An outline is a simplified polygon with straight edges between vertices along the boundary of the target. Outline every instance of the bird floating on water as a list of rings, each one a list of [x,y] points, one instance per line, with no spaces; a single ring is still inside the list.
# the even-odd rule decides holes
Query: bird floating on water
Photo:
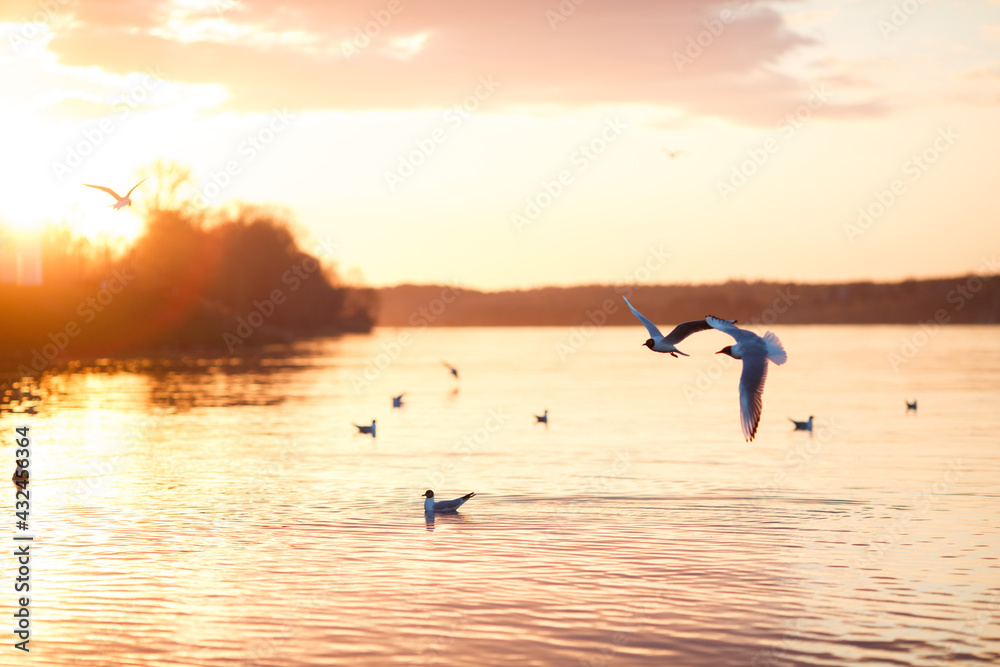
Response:
[[[915,399],[912,403],[908,401],[906,401],[907,411],[911,411],[909,410],[916,411],[917,409],[917,400]]]
[[[794,431],[802,430],[812,432],[813,430],[813,421],[814,417],[811,415],[807,421],[797,421],[793,419],[789,418],[795,426]]]
[[[536,423],[543,423],[548,424],[548,412],[546,408],[541,416],[535,414]]]
[[[131,193],[149,177],[143,179],[129,190],[127,194],[123,197],[110,188],[98,185],[84,184],[83,185],[105,191],[116,199],[116,203],[110,206],[111,207],[117,210],[131,205],[132,201],[130,198]]]
[[[447,362],[442,361],[442,365],[449,369],[450,373],[457,379],[460,377],[456,368]]]
[[[736,327],[730,322],[709,315],[706,320],[711,326],[732,336],[736,341],[735,345],[727,346],[715,354],[725,354],[735,359],[742,359],[743,367],[739,385],[741,421],[743,433],[748,442],[752,441],[756,434],[762,411],[762,396],[768,368],[768,360],[780,366],[787,361],[787,355],[778,337],[772,331],[767,331],[763,337],[749,331]]]
[[[392,397],[392,407],[395,408],[402,407],[403,403],[402,399],[405,393],[397,396]]]
[[[354,425],[358,430],[360,434],[370,434],[373,438],[376,437],[376,421],[377,420],[373,419],[371,425],[367,426],[355,424]]]
[[[644,325],[651,337],[643,344],[654,352],[667,353],[676,358],[677,355],[690,356],[677,349],[676,345],[691,335],[695,333],[713,328],[705,319],[690,321],[679,324],[665,337],[653,323],[643,315],[623,295],[623,298],[631,311],[640,321]],[[720,320],[732,324],[737,320]]]
[[[431,490],[427,490],[424,495],[425,498],[424,505],[425,512],[448,512],[457,510],[461,506],[468,500],[474,496],[476,492],[472,492],[456,499],[434,502],[434,492]]]

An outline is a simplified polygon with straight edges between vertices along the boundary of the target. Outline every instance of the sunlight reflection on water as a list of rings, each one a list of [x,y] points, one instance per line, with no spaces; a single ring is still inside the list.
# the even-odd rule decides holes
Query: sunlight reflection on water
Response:
[[[647,352],[635,327],[600,329],[563,362],[555,349],[571,332],[562,328],[412,330],[412,345],[380,370],[371,363],[398,334],[396,330],[268,349],[264,360],[136,363],[44,378],[37,416],[3,415],[11,448],[13,427],[28,420],[32,430],[33,625],[31,663],[43,665],[515,665],[838,665],[1000,661],[997,496],[1000,359],[996,328],[949,327],[895,373],[886,357],[911,330],[905,327],[777,327],[790,359],[768,377],[761,430],[754,444],[742,442],[737,414],[738,366],[723,366],[713,354],[726,337],[711,332],[689,339],[683,360]],[[444,500],[477,491],[459,513],[424,518],[421,494],[430,487]],[[787,417],[803,418],[816,414],[815,433],[794,433]],[[351,424],[378,419],[378,437],[359,436]],[[459,366],[460,381],[440,365],[443,358]],[[921,401],[918,413],[906,413],[904,399]],[[390,397],[403,392],[406,405],[393,410]],[[549,425],[534,421],[547,408]],[[1,600],[10,614],[12,593]]]

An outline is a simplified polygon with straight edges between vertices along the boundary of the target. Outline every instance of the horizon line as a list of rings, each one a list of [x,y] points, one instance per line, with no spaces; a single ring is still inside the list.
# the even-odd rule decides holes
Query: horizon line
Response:
[[[603,287],[615,288],[620,286],[636,288],[651,287],[710,287],[723,286],[730,283],[799,285],[806,286],[833,286],[859,284],[897,285],[909,282],[928,282],[966,278],[976,276],[985,279],[1000,277],[1000,273],[980,273],[970,271],[966,273],[920,277],[909,277],[889,279],[859,278],[819,281],[809,281],[769,278],[728,278],[724,280],[711,282],[661,282],[657,283],[635,282],[585,282],[569,284],[546,284],[528,287],[511,287],[489,288],[468,286],[455,282],[401,282],[390,284],[376,285],[360,283],[351,286],[379,290],[405,287],[426,288],[443,287],[484,293],[525,292],[553,289],[567,289]]]

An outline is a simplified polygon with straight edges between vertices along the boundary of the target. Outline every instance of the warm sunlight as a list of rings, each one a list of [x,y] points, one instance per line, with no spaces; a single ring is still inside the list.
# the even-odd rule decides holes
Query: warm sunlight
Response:
[[[446,0],[0,0],[0,451],[15,488],[8,496],[3,612],[15,628],[2,652],[33,667],[167,665],[512,665],[642,667],[999,663],[1000,531],[993,508],[1000,471],[1000,194],[995,166],[1000,149],[1000,0],[507,0],[499,3]]]
[[[0,219],[19,227],[71,220],[90,238],[106,235],[135,238],[135,205],[115,216],[105,195],[81,186],[92,182],[126,192],[144,168],[161,158],[191,168],[194,185],[210,207],[238,200],[286,206],[316,238],[336,238],[374,284],[450,282],[489,289],[611,281],[630,270],[651,244],[668,244],[673,258],[653,280],[707,282],[738,278],[813,280],[897,279],[910,275],[938,276],[976,270],[982,250],[1000,243],[991,165],[999,136],[990,99],[996,99],[995,40],[979,27],[1000,24],[1000,3],[951,14],[930,2],[911,19],[858,3],[849,10],[825,2],[667,4],[654,10],[635,2],[616,8],[613,30],[596,10],[547,10],[518,2],[509,16],[492,9],[452,13],[443,7],[387,3],[383,11],[349,3],[334,8],[275,12],[243,3],[182,1],[122,17],[82,2],[30,32],[21,22],[8,30],[38,35],[3,52],[17,67],[0,67],[1,119],[12,128],[0,174],[7,184]],[[882,206],[877,197],[896,181],[898,196],[858,234],[858,211]],[[931,34],[942,24],[969,35],[960,53]],[[521,44],[517,58],[492,56],[511,43]],[[135,192],[137,202],[154,194],[152,181]],[[823,247],[820,256],[794,251],[800,247]],[[91,28],[105,23],[118,42]],[[26,18],[5,8],[8,21]],[[607,243],[611,219],[617,242]]]
[[[117,211],[110,208],[102,210],[89,210],[77,221],[70,224],[71,228],[79,234],[86,237],[93,242],[104,240],[131,242],[135,240],[142,230],[143,220],[127,208]]]
[[[142,231],[143,221],[135,210],[127,207],[117,211],[109,207],[95,207],[85,208],[78,204],[65,208],[62,215],[56,216],[51,213],[44,218],[36,216],[26,207],[19,209],[8,205],[0,216],[0,232],[21,238],[32,238],[51,226],[67,227],[77,235],[84,237],[93,243],[109,242],[113,245],[133,242]]]

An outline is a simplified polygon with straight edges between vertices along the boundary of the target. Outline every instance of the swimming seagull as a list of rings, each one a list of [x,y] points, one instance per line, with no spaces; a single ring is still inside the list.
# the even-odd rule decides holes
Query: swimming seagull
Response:
[[[541,416],[537,415],[535,415],[536,423],[543,423],[547,424],[548,422],[547,409],[546,409]]]
[[[813,430],[813,421],[814,417],[810,415],[808,421],[797,421],[793,419],[789,418],[795,426],[794,431],[802,430],[812,432]]]
[[[739,385],[742,431],[748,443],[754,439],[760,420],[762,409],[762,395],[767,373],[768,360],[782,366],[787,360],[787,355],[778,337],[772,331],[767,331],[763,337],[749,331],[736,327],[728,321],[709,316],[705,320],[714,328],[730,335],[736,340],[736,344],[724,348],[718,352],[743,361],[743,368]]]
[[[374,418],[370,426],[366,426],[354,424],[354,425],[358,430],[360,434],[370,434],[374,439],[376,436],[376,421]]]
[[[392,398],[392,407],[395,408],[402,407],[403,403],[402,399],[405,394],[401,394]]]
[[[646,328],[651,337],[643,345],[656,352],[667,353],[676,358],[678,354],[684,356],[691,356],[678,350],[675,345],[695,333],[713,328],[704,319],[685,322],[677,325],[665,338],[658,328],[644,316],[623,296],[626,303],[632,312]],[[737,320],[719,320],[733,325]]]
[[[908,411],[912,410],[915,411],[917,410],[917,400],[915,399],[912,403],[906,400],[907,410]]]
[[[442,365],[443,365],[449,369],[451,374],[457,379],[459,377],[457,369],[447,362],[443,361],[442,360]]]
[[[132,201],[130,198],[131,193],[149,177],[143,179],[129,190],[127,194],[123,197],[110,188],[96,185],[84,184],[87,187],[95,188],[106,192],[116,199],[116,203],[110,206],[117,210],[127,206],[130,206]]]
[[[475,495],[475,491],[456,499],[434,502],[434,492],[431,490],[427,490],[424,495],[425,498],[424,505],[425,512],[444,512],[455,511],[467,501]]]

